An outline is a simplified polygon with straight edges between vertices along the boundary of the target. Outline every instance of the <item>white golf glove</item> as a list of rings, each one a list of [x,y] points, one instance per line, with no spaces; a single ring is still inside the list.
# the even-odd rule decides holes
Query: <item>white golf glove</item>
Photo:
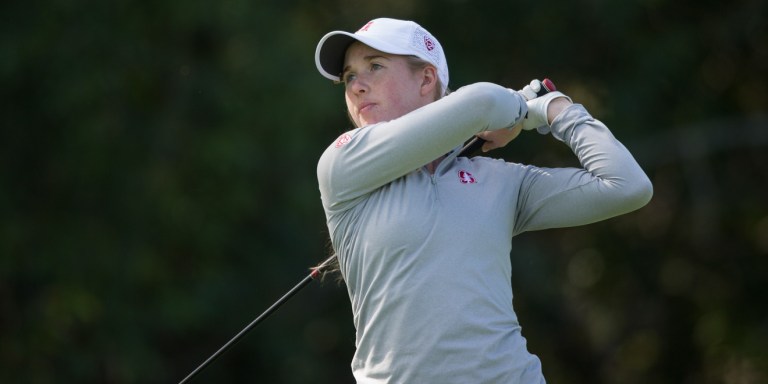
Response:
[[[571,101],[569,97],[558,91],[548,92],[542,95],[542,82],[537,79],[532,81],[518,92],[525,98],[528,109],[527,115],[523,122],[522,128],[525,130],[537,129],[538,133],[545,134],[550,133],[550,129],[547,118],[547,112],[549,104],[553,99],[560,97],[564,97]]]

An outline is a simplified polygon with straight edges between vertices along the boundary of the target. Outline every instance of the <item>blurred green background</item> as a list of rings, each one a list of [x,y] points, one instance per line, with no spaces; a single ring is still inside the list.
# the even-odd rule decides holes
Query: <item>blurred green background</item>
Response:
[[[768,33],[765,1],[730,1],[466,1],[309,1],[179,0],[90,2],[33,0],[0,4],[0,67],[2,122],[0,137],[0,383],[176,383],[301,279],[328,254],[327,233],[315,178],[315,164],[323,149],[348,127],[341,88],[321,77],[314,67],[314,48],[322,35],[334,29],[355,30],[372,18],[382,16],[414,19],[438,37],[447,53],[453,89],[478,81],[491,81],[519,89],[531,79],[547,77],[607,124],[635,155],[655,184],[653,202],[637,212],[589,226],[524,234],[516,238],[513,252],[515,303],[531,351],[541,357],[549,383],[768,383],[768,260]],[[203,383],[352,383],[349,362],[354,349],[354,331],[345,287],[313,283],[208,368],[195,381]],[[545,166],[576,165],[566,147],[549,137],[526,133],[495,155],[513,161]]]

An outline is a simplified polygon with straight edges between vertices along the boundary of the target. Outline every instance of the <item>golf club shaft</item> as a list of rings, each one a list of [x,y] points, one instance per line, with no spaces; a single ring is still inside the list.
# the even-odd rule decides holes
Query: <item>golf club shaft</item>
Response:
[[[229,341],[194,370],[178,384],[183,384],[188,382],[206,367],[220,356],[227,350],[236,343],[247,333],[291,298],[299,291],[310,283],[316,278],[321,275],[323,271],[336,257],[334,254],[316,267],[312,268],[312,272],[309,274],[288,292],[237,334]]]

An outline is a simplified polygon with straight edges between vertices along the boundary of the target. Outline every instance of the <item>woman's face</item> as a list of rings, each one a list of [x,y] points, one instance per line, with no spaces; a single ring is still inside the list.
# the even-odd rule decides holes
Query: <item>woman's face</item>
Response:
[[[347,49],[341,78],[345,85],[345,100],[351,118],[358,128],[380,122],[392,120],[412,111],[432,101],[429,96],[433,94],[435,80],[433,69],[418,70],[414,71],[409,65],[405,57],[383,53],[359,42],[355,42]],[[426,88],[430,90],[430,94],[424,94]],[[432,88],[424,85],[429,83],[433,83]]]

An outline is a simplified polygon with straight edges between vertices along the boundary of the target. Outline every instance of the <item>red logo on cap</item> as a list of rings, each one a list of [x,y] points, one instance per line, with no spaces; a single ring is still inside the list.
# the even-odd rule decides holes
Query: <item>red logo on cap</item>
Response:
[[[368,31],[369,27],[373,24],[373,21],[370,21],[363,26],[363,27],[358,30],[358,32],[361,32]]]
[[[425,46],[428,51],[432,51],[435,47],[435,45],[433,41],[427,36],[424,36],[424,42]]]
[[[338,148],[350,142],[352,138],[351,137],[349,134],[342,134],[337,140],[335,144],[335,147]]]
[[[476,182],[475,178],[473,177],[471,173],[462,170],[458,172],[459,179],[461,183],[466,184],[472,184]]]

